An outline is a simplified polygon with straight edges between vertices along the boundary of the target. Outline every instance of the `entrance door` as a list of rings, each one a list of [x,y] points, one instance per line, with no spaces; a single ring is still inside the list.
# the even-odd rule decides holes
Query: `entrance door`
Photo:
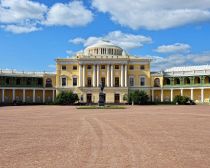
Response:
[[[92,94],[87,94],[87,102],[88,104],[92,103]]]
[[[120,94],[115,94],[114,99],[114,103],[119,104],[120,102]]]

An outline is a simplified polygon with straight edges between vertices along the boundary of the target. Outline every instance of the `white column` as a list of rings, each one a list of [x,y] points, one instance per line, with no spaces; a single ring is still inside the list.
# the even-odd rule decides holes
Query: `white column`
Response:
[[[111,65],[111,87],[113,87],[113,65]]]
[[[171,89],[171,102],[173,102],[173,89]]]
[[[5,96],[5,91],[6,90],[2,89],[2,103],[6,102],[5,101],[5,98],[4,100]]]
[[[127,65],[125,65],[125,87],[127,87],[127,74],[128,76],[127,69]]]
[[[25,104],[26,100],[26,93],[24,88],[23,90],[23,101]]]
[[[153,103],[155,99],[154,98],[154,89],[152,89],[152,101]]]
[[[97,87],[99,87],[100,82],[100,78],[99,80],[100,76],[100,67],[101,66],[97,65]]]
[[[13,89],[12,94],[12,100],[14,101],[16,99],[15,90],[16,89]]]
[[[163,95],[163,89],[161,89],[161,102],[165,101],[164,100]]]
[[[86,67],[87,66],[83,65],[83,79],[82,86],[85,87],[85,82],[86,82],[85,78],[86,74],[85,73]]]
[[[53,96],[52,100],[54,103],[55,99],[55,90],[53,90]]]
[[[183,96],[183,89],[181,89],[181,96]]]
[[[110,87],[110,65],[107,65],[107,87]]]
[[[82,85],[82,65],[79,65],[79,87],[83,86]]]
[[[96,69],[94,64],[93,66],[93,78],[92,76],[93,80],[93,87],[96,87]]]
[[[204,103],[204,88],[202,88],[201,91],[201,103]]]
[[[194,100],[194,90],[195,89],[191,88],[191,100]]]
[[[33,93],[33,103],[37,102],[36,101],[36,93],[34,88]]]
[[[121,87],[124,87],[124,65],[121,65]]]
[[[45,90],[43,90],[43,103],[45,103]]]

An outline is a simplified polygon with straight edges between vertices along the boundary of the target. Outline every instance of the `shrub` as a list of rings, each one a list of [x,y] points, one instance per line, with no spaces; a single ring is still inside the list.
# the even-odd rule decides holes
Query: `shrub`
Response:
[[[177,95],[174,99],[174,102],[175,104],[184,105],[190,104],[191,101],[189,97]]]
[[[56,98],[55,103],[61,105],[71,105],[78,101],[79,101],[79,99],[78,95],[73,93],[74,92],[68,91],[70,92],[63,92],[59,93],[57,97]]]
[[[137,90],[135,91],[130,93],[128,99],[128,103],[130,104],[134,104],[143,105],[148,104],[149,98],[149,97],[145,91],[141,91]]]

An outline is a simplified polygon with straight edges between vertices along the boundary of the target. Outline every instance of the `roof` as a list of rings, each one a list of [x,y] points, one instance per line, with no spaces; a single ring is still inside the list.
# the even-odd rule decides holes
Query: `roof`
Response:
[[[165,70],[164,72],[176,72],[191,71],[199,71],[206,70],[210,70],[210,65],[202,65],[198,66],[190,66],[176,67],[170,68]]]
[[[108,41],[103,40],[98,42],[97,43],[87,47],[86,49],[93,48],[115,48],[122,49],[122,48]]]

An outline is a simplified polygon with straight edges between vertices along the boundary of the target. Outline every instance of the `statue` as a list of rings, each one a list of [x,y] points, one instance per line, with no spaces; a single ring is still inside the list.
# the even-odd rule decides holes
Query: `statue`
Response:
[[[104,87],[104,85],[101,81],[99,85],[100,86],[99,99],[99,103],[98,101],[99,105],[100,106],[105,106],[105,94],[103,93],[105,85]]]

